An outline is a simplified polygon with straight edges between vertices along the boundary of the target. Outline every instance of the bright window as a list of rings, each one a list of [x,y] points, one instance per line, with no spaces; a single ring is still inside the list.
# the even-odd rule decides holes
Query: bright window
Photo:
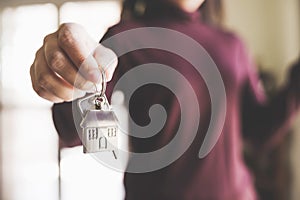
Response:
[[[79,2],[75,3],[71,2],[63,4],[60,9],[60,23],[69,22],[75,22],[83,25],[88,32],[95,40],[99,41],[107,29],[109,27],[113,24],[115,24],[119,21],[120,15],[120,3],[116,1],[104,1],[100,2]]]
[[[41,105],[41,102],[45,103],[46,101],[41,100],[33,91],[31,88],[31,83],[29,73],[29,68],[33,61],[35,55],[35,51],[42,45],[43,37],[48,33],[55,31],[58,20],[58,10],[54,5],[50,4],[43,5],[21,6],[14,8],[5,8],[2,14],[1,45],[1,65],[2,75],[1,79],[3,92],[2,98],[2,102],[5,106],[10,105],[10,106]]]
[[[0,72],[1,77],[0,84],[1,109],[0,128],[0,179],[0,199],[19,200],[32,200],[36,199],[51,200],[108,199],[113,200],[122,199],[124,194],[122,184],[122,175],[99,164],[88,155],[83,155],[81,147],[66,149],[59,153],[58,144],[58,138],[52,122],[50,108],[52,104],[38,97],[31,88],[29,69],[35,57],[35,53],[42,44],[44,36],[56,30],[59,24],[65,22],[76,22],[83,25],[95,40],[100,40],[108,27],[118,22],[120,13],[120,2],[116,1],[72,2],[65,3],[58,7],[60,0],[56,0],[56,4],[23,5],[23,0],[14,0],[14,7],[6,7],[0,9]]]

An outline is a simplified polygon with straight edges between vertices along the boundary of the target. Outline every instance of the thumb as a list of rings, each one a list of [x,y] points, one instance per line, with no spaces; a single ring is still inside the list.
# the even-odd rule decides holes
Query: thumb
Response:
[[[93,53],[93,57],[94,57],[97,63],[100,68],[101,71],[102,69],[105,73],[106,77],[106,82],[110,81],[117,66],[118,62],[118,58],[116,54],[110,49],[103,46],[104,45],[99,44],[96,48]]]
[[[95,85],[88,90],[90,92],[94,92],[96,87],[98,91],[102,90],[102,85],[103,81],[106,82],[110,81],[116,68],[118,63],[118,59],[116,55],[111,49],[107,48],[100,44],[98,44],[98,45],[93,52],[93,53],[88,56],[83,62],[79,68],[79,70],[80,74],[84,74],[86,69],[89,69],[90,76],[93,76],[94,81]],[[102,79],[104,78],[105,80]]]

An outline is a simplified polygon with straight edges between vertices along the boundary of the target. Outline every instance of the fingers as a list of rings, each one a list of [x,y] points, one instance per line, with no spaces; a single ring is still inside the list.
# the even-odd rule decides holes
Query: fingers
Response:
[[[79,89],[84,90],[88,90],[93,87],[93,83],[92,83],[88,81],[79,73],[78,72],[76,67],[68,57],[62,50],[58,45],[57,40],[57,33],[54,33],[49,35],[45,38],[44,47],[44,53],[47,64],[52,71],[56,73],[71,85],[74,86]]]
[[[60,26],[58,33],[58,44],[64,51],[72,61],[76,67],[80,70],[81,75],[86,79],[95,83],[99,82],[99,77],[101,77],[101,73],[99,71],[97,63],[94,59],[88,59],[83,65],[83,63],[97,46],[99,44],[92,39],[83,28],[76,24],[68,23]]]
[[[69,101],[82,96],[86,93],[83,91],[95,91],[95,83],[97,84],[102,83],[101,68],[105,70],[107,82],[111,79],[117,64],[117,56],[111,50],[106,48],[92,40],[90,36],[85,31],[81,26],[74,24],[65,24],[60,27],[58,31],[45,37],[43,46],[38,50],[33,64],[31,67],[30,72],[33,88],[38,95],[50,101],[55,102]],[[74,87],[78,88],[74,96],[73,91]]]
[[[32,82],[32,86],[35,92],[41,97],[45,99],[55,103],[59,103],[63,102],[63,99],[61,99],[57,97],[53,94],[47,91],[40,86],[38,85],[36,80],[34,66],[32,65],[30,69],[30,74]]]
[[[48,68],[43,49],[40,49],[37,53],[36,57],[37,57],[36,61],[31,68],[31,72],[32,80],[33,87],[37,94],[38,94],[42,97],[51,101],[56,102],[61,100],[65,101],[69,101],[73,99],[72,94],[73,96],[73,87],[68,83],[58,76],[49,68]]]

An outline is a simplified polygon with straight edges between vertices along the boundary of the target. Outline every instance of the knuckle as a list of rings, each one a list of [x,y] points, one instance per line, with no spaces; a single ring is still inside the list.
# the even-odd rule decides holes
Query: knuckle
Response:
[[[46,37],[45,35],[43,42],[44,44],[48,43],[51,37],[52,36],[48,35]]]
[[[86,59],[83,55],[78,55],[77,58],[78,62],[77,65],[80,66],[82,65],[82,62],[83,64]]]
[[[44,98],[46,96],[46,92],[43,88],[39,87],[35,89],[35,91],[40,97]]]
[[[37,87],[37,85],[33,80],[32,82],[32,87],[35,92],[38,93],[39,87]]]
[[[41,55],[43,51],[43,50],[42,46],[35,54],[35,58],[37,59],[40,58]]]
[[[72,31],[73,29],[72,25],[70,24],[64,24],[60,26],[59,31],[58,37],[58,41],[60,45],[70,47],[68,46],[73,46],[75,42],[75,39]]]
[[[49,67],[55,71],[60,72],[58,71],[62,71],[65,65],[64,62],[64,57],[63,53],[59,51],[56,51],[52,53],[49,58]]]
[[[30,67],[30,68],[29,72],[32,85],[33,89],[34,87],[34,85],[36,81],[35,80],[36,78],[33,65]]]
[[[42,73],[44,74],[40,74],[37,80],[38,84],[43,87],[46,88],[50,88],[51,84],[50,85],[51,75],[50,75],[46,73]]]
[[[34,64],[32,64],[30,68],[29,73],[32,81],[34,78]]]
[[[60,31],[64,29],[71,29],[73,27],[73,23],[62,23],[59,27],[59,31]]]
[[[45,90],[40,86],[37,85],[33,83],[33,89],[36,93],[37,95],[43,98],[45,98],[47,94],[46,90]]]

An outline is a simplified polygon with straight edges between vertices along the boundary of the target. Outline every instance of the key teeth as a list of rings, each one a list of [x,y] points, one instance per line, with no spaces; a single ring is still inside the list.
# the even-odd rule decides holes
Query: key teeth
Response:
[[[88,153],[86,148],[83,144],[83,153],[86,154]]]
[[[114,156],[114,157],[117,161],[117,155],[114,149],[112,152]]]

